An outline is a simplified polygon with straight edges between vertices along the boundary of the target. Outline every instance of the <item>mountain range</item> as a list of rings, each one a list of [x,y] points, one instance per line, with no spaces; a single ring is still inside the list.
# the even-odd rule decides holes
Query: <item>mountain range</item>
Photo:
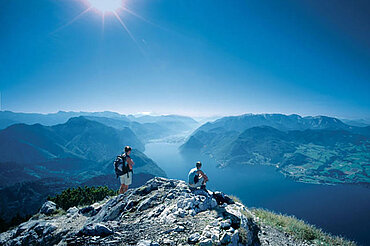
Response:
[[[81,116],[117,129],[121,130],[126,127],[130,128],[140,139],[141,141],[146,142],[152,139],[156,139],[194,130],[195,128],[199,126],[199,123],[190,117],[175,115],[162,115],[158,116],[146,115],[140,115],[136,116],[119,114],[115,112],[106,111],[102,112],[68,112],[60,111],[56,113],[45,114],[31,113],[19,113],[8,111],[0,111],[0,129],[4,129],[9,126],[19,123],[30,124],[40,124],[46,126],[51,126],[65,123],[71,118],[75,118]]]
[[[126,127],[121,130],[114,129],[98,122],[89,120],[81,116],[69,119],[66,123],[53,126],[44,126],[40,124],[29,125],[23,124],[16,124],[0,131],[0,160],[4,162],[8,161],[12,161],[20,163],[29,163],[42,162],[53,158],[78,158],[98,161],[103,161],[110,156],[115,155],[120,151],[125,144],[130,145],[139,150],[144,151],[144,145],[130,129]]]
[[[87,184],[92,185],[102,185],[102,176],[111,183],[120,183],[115,177],[113,169],[113,162],[116,156],[121,153],[125,145],[129,145],[133,148],[131,156],[135,162],[135,177],[142,177],[139,185],[156,176],[166,177],[166,173],[152,160],[144,154],[144,144],[129,127],[114,128],[83,116],[70,118],[66,123],[49,126],[38,124],[29,125],[22,123],[12,125],[0,131],[0,197],[2,201],[0,208],[0,216],[9,220],[10,216],[19,213],[23,216],[34,212],[45,200],[48,195],[52,195],[68,187]]]
[[[204,124],[195,131],[180,148],[182,154],[196,153],[205,154],[215,159],[221,167],[249,164],[263,164],[276,166],[279,171],[292,178],[302,182],[319,183],[370,183],[370,127],[358,127],[347,125],[338,119],[324,116],[308,117],[302,117],[298,115],[266,114],[256,115],[248,114],[239,116],[225,117],[215,121]]]

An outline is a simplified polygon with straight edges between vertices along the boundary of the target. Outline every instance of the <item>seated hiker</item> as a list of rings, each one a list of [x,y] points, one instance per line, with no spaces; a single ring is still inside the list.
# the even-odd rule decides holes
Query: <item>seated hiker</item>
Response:
[[[128,189],[128,186],[132,184],[132,179],[133,171],[132,171],[134,163],[130,156],[131,151],[131,147],[130,146],[126,146],[122,155],[118,156],[114,163],[116,175],[120,178],[120,182],[121,184],[119,192],[121,194],[125,193]]]
[[[191,169],[188,175],[188,179],[189,185],[191,188],[196,188],[201,187],[199,188],[205,189],[205,185],[208,180],[208,178],[205,173],[201,170],[201,167],[202,165],[200,161],[198,161],[195,168]]]

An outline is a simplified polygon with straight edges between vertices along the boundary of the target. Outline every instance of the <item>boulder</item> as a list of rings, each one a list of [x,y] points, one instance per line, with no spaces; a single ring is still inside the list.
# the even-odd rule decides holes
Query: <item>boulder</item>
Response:
[[[42,214],[49,215],[50,215],[56,212],[57,208],[56,204],[55,203],[51,201],[48,201],[44,203],[41,208],[39,212]]]
[[[219,239],[219,232],[218,228],[212,227],[211,225],[207,225],[204,229],[202,233],[202,237],[205,238],[209,238],[214,242],[218,241]]]
[[[95,215],[96,213],[94,214],[95,209],[93,208],[95,207],[89,206],[82,208],[79,210],[79,213],[86,215],[86,214],[90,214]]]
[[[188,210],[194,208],[195,204],[194,204],[196,200],[195,199],[194,197],[189,198],[181,199],[181,196],[179,200],[177,203],[177,207],[183,209]]]
[[[151,246],[152,244],[150,240],[140,240],[137,244],[137,246]]]
[[[221,221],[220,225],[221,229],[227,230],[228,229],[231,227],[231,221],[230,219],[226,219],[228,220]]]
[[[233,229],[237,229],[240,227],[242,219],[248,219],[238,210],[240,209],[234,206],[236,205],[229,205],[224,208],[223,216],[225,219],[229,219],[231,223],[231,227],[235,228]]]
[[[185,227],[183,226],[177,226],[176,229],[175,227],[173,231],[178,232],[184,232],[185,231]]]
[[[68,214],[74,214],[80,211],[79,210],[78,208],[74,206],[75,207],[70,207],[67,211]]]
[[[93,222],[104,222],[113,220],[117,220],[119,219],[119,215],[123,212],[127,204],[128,196],[123,194],[122,194],[113,198],[103,205],[100,210],[94,217],[92,221]],[[128,193],[132,191],[129,191],[125,193]]]
[[[100,236],[104,237],[110,235],[114,233],[113,231],[103,224],[99,223],[92,223],[94,224],[89,224],[84,226],[80,232],[80,234],[90,236]]]
[[[200,234],[198,233],[195,233],[191,234],[188,238],[188,243],[193,244],[197,243],[198,242],[200,238]]]
[[[233,246],[237,246],[238,244],[239,239],[239,235],[238,230],[235,230],[231,237],[231,245]]]
[[[183,218],[187,215],[187,213],[184,209],[180,208],[179,209],[178,208],[174,214],[176,216]]]
[[[46,235],[52,232],[57,229],[56,226],[48,222],[42,221],[40,221],[33,229],[38,235],[43,236],[41,235]]]
[[[203,239],[199,242],[199,246],[212,246],[213,244],[212,239],[206,238],[204,239]]]
[[[166,245],[171,245],[169,246],[175,245],[175,242],[170,239],[167,238],[163,240],[163,244]]]
[[[143,186],[137,189],[135,193],[139,195],[146,195],[153,191],[158,189],[159,186],[165,183],[167,183],[165,179],[164,181],[163,178],[156,177],[156,178],[150,180]]]
[[[130,202],[129,200],[127,204],[124,209],[126,211],[132,210],[131,209],[139,202],[131,200],[130,200]]]
[[[223,244],[227,244],[231,242],[231,236],[227,233],[225,232],[221,237],[220,242]]]
[[[204,189],[196,189],[192,191],[193,194],[198,195],[206,196],[210,196],[210,195],[207,190],[206,192]]]
[[[33,220],[25,222],[21,224],[20,224],[16,230],[15,231],[14,236],[17,236],[26,231],[29,231],[35,227],[38,223],[38,221],[31,221]]]
[[[228,196],[222,192],[218,191],[214,192],[213,191],[213,196],[217,202],[219,204],[217,205],[222,205],[226,203],[227,204],[234,204],[235,202]]]
[[[155,202],[158,197],[158,195],[156,194],[154,195],[153,195],[141,202],[139,206],[138,207],[138,211],[142,211],[154,206],[155,204],[156,206]]]

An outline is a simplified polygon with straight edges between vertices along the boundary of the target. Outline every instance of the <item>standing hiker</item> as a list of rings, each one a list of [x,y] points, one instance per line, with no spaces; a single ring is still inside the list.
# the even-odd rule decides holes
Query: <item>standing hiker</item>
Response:
[[[115,159],[114,165],[116,174],[120,179],[121,187],[120,185],[119,193],[121,194],[125,193],[128,189],[128,186],[132,184],[132,179],[133,171],[132,171],[134,163],[130,156],[131,152],[131,147],[127,145],[124,149],[124,154],[117,156],[116,161]]]

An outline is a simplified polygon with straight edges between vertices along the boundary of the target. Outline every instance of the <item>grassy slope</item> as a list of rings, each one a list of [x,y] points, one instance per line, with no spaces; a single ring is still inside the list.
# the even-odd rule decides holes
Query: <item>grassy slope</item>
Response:
[[[291,235],[298,240],[305,241],[319,245],[324,245],[333,246],[337,245],[346,246],[356,246],[357,244],[344,238],[339,236],[335,236],[325,232],[321,229],[309,224],[308,223],[293,216],[285,215],[276,213],[263,209],[258,208],[258,209],[255,208],[250,210],[255,217],[256,222],[260,225],[270,226],[280,231],[285,232]],[[236,202],[242,203],[238,197],[232,195],[231,198]],[[251,214],[244,214],[249,218],[251,218]]]
[[[279,230],[290,234],[299,240],[308,241],[317,245],[333,245],[354,246],[357,244],[352,241],[347,240],[342,237],[332,235],[322,231],[321,229],[307,223],[292,216],[278,214],[262,209],[253,209],[252,211],[258,219],[257,223],[261,223],[266,225],[271,226]]]

